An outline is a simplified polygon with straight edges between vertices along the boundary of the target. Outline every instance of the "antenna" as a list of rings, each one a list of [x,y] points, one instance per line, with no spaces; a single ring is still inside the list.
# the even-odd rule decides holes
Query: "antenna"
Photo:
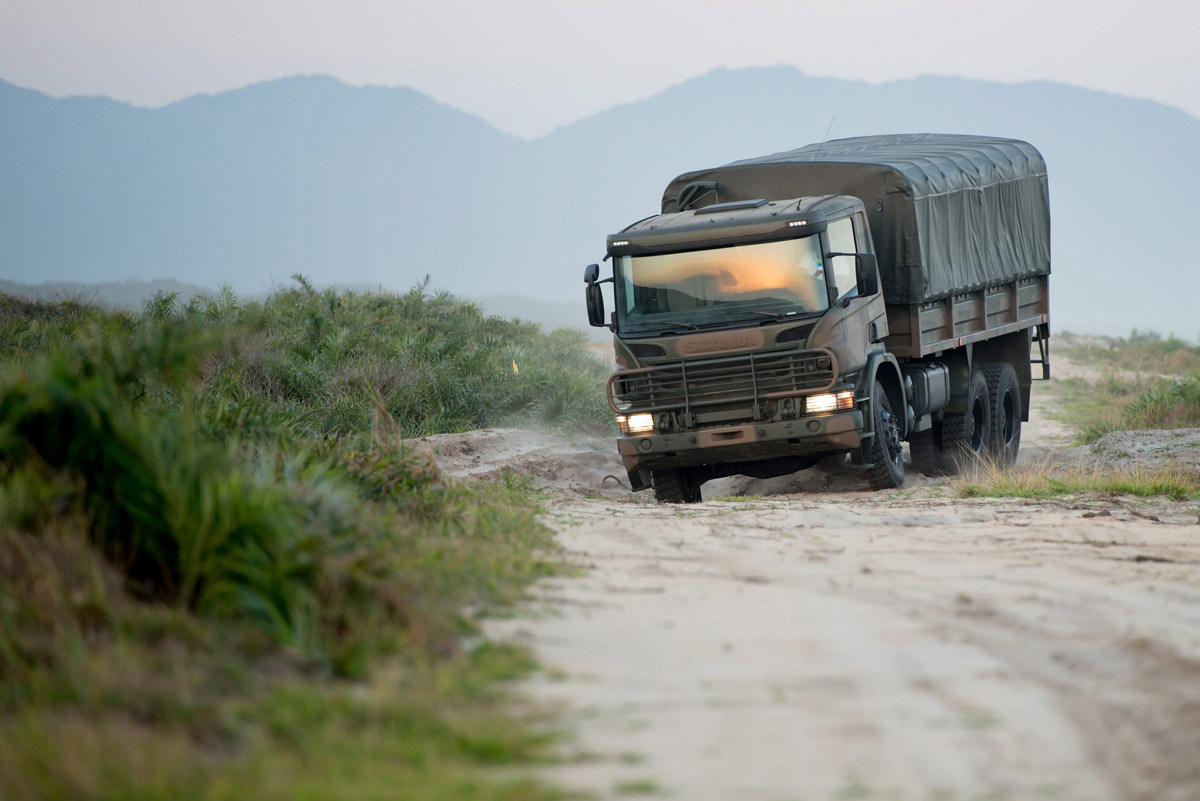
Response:
[[[836,116],[833,116],[829,125],[826,131],[822,140],[822,145],[827,141],[829,133],[832,127],[836,120]]]
[[[836,116],[833,116],[829,124],[822,140],[814,157],[814,162],[821,151],[828,138],[830,132],[836,120]]]

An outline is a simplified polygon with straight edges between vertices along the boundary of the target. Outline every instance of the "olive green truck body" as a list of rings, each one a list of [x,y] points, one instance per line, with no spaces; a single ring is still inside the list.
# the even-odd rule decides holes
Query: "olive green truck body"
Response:
[[[1050,234],[1048,186],[1044,161],[1035,148],[1018,140],[962,135],[918,134],[845,139],[678,176],[665,189],[661,213],[607,237],[614,276],[601,280],[596,264],[585,271],[589,320],[613,329],[617,367],[606,388],[621,431],[617,444],[634,491],[653,487],[660,501],[699,501],[702,482],[732,473],[766,477],[794,472],[834,453],[849,453],[875,488],[898,487],[905,477],[901,442],[909,441],[913,467],[925,473],[953,472],[961,459],[989,453],[1003,464],[1015,458],[1033,379],[1048,377]],[[616,310],[605,320],[600,284],[612,282]]]

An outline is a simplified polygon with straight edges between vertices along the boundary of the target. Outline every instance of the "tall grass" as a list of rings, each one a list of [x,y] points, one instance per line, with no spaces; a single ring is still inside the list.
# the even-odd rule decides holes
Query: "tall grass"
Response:
[[[609,417],[600,391],[606,370],[584,354],[582,334],[565,330],[545,334],[535,324],[484,316],[476,305],[419,286],[404,295],[378,295],[316,291],[306,283],[277,293],[263,303],[239,303],[232,299],[194,298],[176,312],[185,319],[240,323],[246,332],[234,341],[237,358],[216,360],[210,367],[209,381],[239,402],[263,399],[300,413],[308,434],[338,436],[366,429],[376,392],[407,437],[507,424],[538,424],[561,428],[598,426]]]
[[[1143,392],[1124,411],[1130,428],[1169,429],[1200,426],[1200,381],[1192,376],[1162,383]]]
[[[495,712],[480,714],[474,688],[513,672],[460,646],[475,624],[464,612],[514,601],[528,582],[553,570],[531,487],[509,477],[496,485],[466,486],[446,479],[428,453],[410,446],[414,436],[504,423],[593,429],[606,424],[602,367],[587,356],[578,335],[483,316],[475,306],[420,286],[402,296],[319,292],[303,279],[261,302],[244,302],[229,290],[183,302],[160,294],[136,314],[107,312],[76,303],[33,303],[0,297],[0,754],[0,797],[208,796],[210,789],[237,796],[272,770],[270,797],[290,797],[312,783],[313,774],[281,757],[297,736],[270,723],[281,707],[250,700],[284,686],[312,712],[304,747],[323,754],[341,741],[403,753],[421,747],[427,756],[399,772],[432,799],[457,796],[460,774],[497,758],[527,759],[534,742],[519,724],[493,751],[479,750],[480,726],[501,725]],[[393,694],[361,730],[345,730],[345,689],[323,684],[320,676],[369,681],[380,666],[411,690]],[[100,747],[105,759],[77,753],[72,776],[56,776],[30,744],[54,741],[59,749]],[[114,778],[110,766],[130,762],[124,745],[104,739],[115,730],[131,744],[158,742],[132,777]],[[544,798],[537,786],[480,781],[474,797]],[[365,784],[329,764],[337,779],[323,785],[322,797],[361,797]],[[422,727],[394,729],[396,721],[428,719],[441,735],[419,746]],[[500,660],[527,667],[527,660],[513,653]],[[361,757],[345,753],[342,765],[361,764]]]
[[[1194,377],[1148,381],[1113,378],[1109,372],[1098,382],[1092,385],[1077,378],[1074,384],[1065,387],[1067,402],[1079,427],[1077,442],[1088,445],[1113,431],[1191,428],[1200,426],[1200,380]]]
[[[1172,335],[1165,338],[1155,333],[1135,329],[1129,338],[1116,341],[1107,346],[1083,345],[1071,348],[1070,357],[1074,361],[1097,365],[1101,368],[1099,379],[1069,378],[1055,383],[1062,404],[1064,420],[1079,429],[1077,440],[1080,444],[1092,443],[1111,431],[1200,427],[1200,348]]]

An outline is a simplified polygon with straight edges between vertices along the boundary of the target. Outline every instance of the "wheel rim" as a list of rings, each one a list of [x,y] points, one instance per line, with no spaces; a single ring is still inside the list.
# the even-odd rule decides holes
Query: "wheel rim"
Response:
[[[899,464],[902,458],[902,446],[899,433],[899,429],[894,416],[885,408],[881,410],[885,440],[889,460],[894,464]]]

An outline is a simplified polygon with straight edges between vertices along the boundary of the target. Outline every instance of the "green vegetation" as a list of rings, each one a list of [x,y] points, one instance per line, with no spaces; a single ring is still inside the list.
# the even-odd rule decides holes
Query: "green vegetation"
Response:
[[[593,429],[609,418],[600,393],[605,370],[585,354],[578,335],[483,316],[474,306],[419,288],[400,296],[317,292],[302,280],[262,302],[242,303],[229,291],[184,302],[161,294],[137,314],[106,312],[77,302],[43,303],[0,296],[0,798],[255,798],[546,799],[559,795],[506,769],[541,757],[547,744],[544,722],[512,719],[499,682],[525,675],[534,665],[522,650],[478,642],[473,617],[517,600],[530,581],[554,571],[549,533],[536,521],[536,491],[513,475],[496,484],[465,486],[443,476],[430,453],[405,442],[413,436],[510,423]]]
[[[1156,332],[1134,329],[1129,337],[1117,340],[1108,345],[1078,345],[1071,348],[1071,357],[1076,360],[1133,373],[1172,374],[1200,373],[1200,347],[1173,335],[1164,338]]]
[[[1049,498],[1086,493],[1097,493],[1146,497],[1166,497],[1176,500],[1190,500],[1200,498],[1200,471],[1174,467],[1128,472],[1114,472],[1096,468],[1089,469],[1081,467],[1070,468],[1043,463],[1004,470],[981,469],[957,487],[958,497],[1004,497]]]
[[[1125,377],[1107,370],[1098,381],[1089,382],[1081,378],[1069,378],[1060,382],[1059,388],[1064,410],[1064,420],[1079,429],[1077,440],[1080,444],[1092,443],[1112,431],[1189,428],[1200,426],[1200,380],[1193,376],[1153,380],[1135,377]]]
[[[1072,348],[1070,353],[1072,360],[1102,366],[1100,378],[1094,382],[1076,377],[1056,382],[1063,410],[1063,420],[1079,429],[1079,444],[1092,443],[1111,431],[1200,427],[1200,349],[1172,336],[1164,339],[1157,334],[1135,330],[1129,339],[1119,340],[1108,347],[1090,345]]]
[[[1124,377],[1109,369],[1105,369],[1098,381],[1090,381],[1081,377],[1073,377],[1055,380],[1053,388],[1058,397],[1060,410],[1057,417],[1077,430],[1076,440],[1078,444],[1091,443],[1108,432],[1118,429],[1122,411],[1150,382],[1145,379]]]
[[[657,795],[662,792],[660,787],[654,780],[642,778],[616,782],[613,789],[615,793],[622,796],[642,796]]]

